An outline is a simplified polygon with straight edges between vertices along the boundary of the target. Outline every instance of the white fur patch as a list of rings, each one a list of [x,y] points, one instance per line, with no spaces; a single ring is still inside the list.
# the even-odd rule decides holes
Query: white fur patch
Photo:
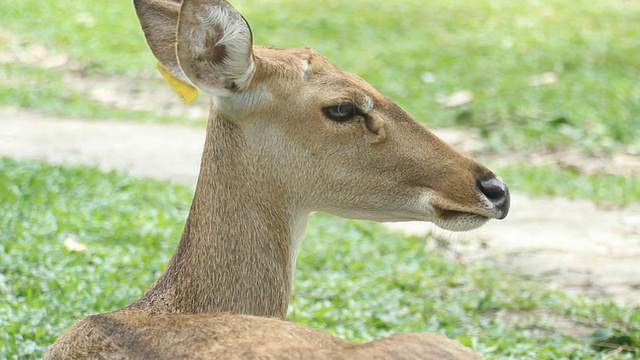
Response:
[[[306,76],[307,71],[309,70],[310,64],[309,60],[302,60],[302,64],[301,69],[302,77],[305,78]]]
[[[234,9],[228,5],[205,4],[196,15],[197,25],[190,31],[191,43],[190,48],[193,60],[202,57],[206,59],[206,55],[211,51],[213,47],[224,46],[225,55],[224,61],[215,63],[208,59],[201,63],[206,72],[221,80],[214,83],[201,83],[200,86],[205,86],[204,90],[212,95],[223,96],[229,95],[230,91],[221,85],[226,83],[223,79],[229,80],[241,87],[250,80],[255,71],[255,64],[252,57],[252,42],[250,29],[240,14]],[[216,41],[212,45],[212,40]]]
[[[201,27],[205,30],[208,35],[215,36],[214,31],[222,27],[222,34],[216,34],[221,37],[215,45],[234,46],[238,39],[241,39],[248,43],[251,39],[250,31],[244,20],[234,9],[227,6],[223,6],[212,4],[207,4],[203,6],[203,10],[197,14],[197,19],[200,23]]]
[[[421,193],[417,200],[416,204],[418,208],[421,211],[432,213],[434,212],[434,208],[433,203],[435,196],[434,191],[430,190],[426,190]]]
[[[306,228],[309,214],[304,214],[295,219],[292,225],[292,229],[290,243],[290,251],[292,271],[292,280],[295,271],[296,263],[300,248],[303,240],[306,233]]]
[[[259,84],[248,91],[244,91],[232,93],[229,90],[227,95],[233,94],[232,97],[214,94],[212,94],[219,98],[215,101],[216,106],[225,113],[229,114],[233,114],[236,116],[242,116],[247,110],[251,110],[257,107],[264,106],[274,101],[273,97],[266,87],[261,84]]]
[[[362,109],[365,113],[370,111],[372,110],[374,106],[374,102],[373,101],[369,96],[365,95],[363,95],[363,100]]]
[[[430,219],[423,219],[432,222],[440,228],[451,231],[466,231],[474,229],[485,223],[490,218],[483,216],[477,215],[474,213],[469,213],[465,214],[460,214],[454,218],[447,218],[433,217]],[[432,189],[424,192],[419,196],[418,205],[432,215],[435,215],[435,207],[443,207],[450,210],[457,211],[468,211],[476,210],[478,208],[466,209],[439,196]]]

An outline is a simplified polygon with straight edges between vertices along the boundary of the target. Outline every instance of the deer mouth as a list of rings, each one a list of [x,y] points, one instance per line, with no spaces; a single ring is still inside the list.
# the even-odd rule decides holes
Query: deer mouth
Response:
[[[470,212],[466,212],[454,210],[448,210],[440,208],[436,208],[440,218],[446,220],[451,220],[461,218],[473,218],[484,219],[488,220],[491,218],[486,216],[475,213]]]
[[[455,231],[467,231],[475,229],[485,224],[491,217],[472,212],[468,212],[455,210],[449,210],[438,207],[434,207],[438,217],[432,222],[436,225],[446,230]]]

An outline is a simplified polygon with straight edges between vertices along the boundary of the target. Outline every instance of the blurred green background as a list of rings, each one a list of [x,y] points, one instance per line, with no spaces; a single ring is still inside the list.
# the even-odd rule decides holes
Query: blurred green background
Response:
[[[640,141],[640,2],[631,0],[525,0],[342,1],[240,0],[232,2],[251,23],[256,44],[280,47],[311,46],[345,69],[361,76],[430,127],[450,127],[477,131],[494,158],[513,153],[576,149],[585,156],[619,153],[638,154]],[[490,358],[525,359],[640,359],[640,309],[622,306],[609,300],[568,295],[547,289],[541,281],[506,272],[483,262],[464,265],[424,251],[424,239],[407,238],[370,223],[352,222],[314,214],[300,260],[289,318],[358,341],[404,331],[436,331],[455,338]],[[112,310],[130,303],[158,276],[176,244],[190,202],[190,190],[177,185],[81,167],[64,167],[4,159],[0,160],[0,332],[0,358],[23,359],[38,357],[62,330],[83,315]],[[196,114],[176,115],[160,109],[134,109],[98,101],[88,93],[86,85],[108,81],[123,85],[122,91],[132,96],[165,86],[154,68],[155,61],[146,46],[130,1],[22,1],[0,1],[0,106],[18,107],[48,114],[109,121],[132,120],[204,125],[205,118]],[[636,177],[610,174],[590,175],[553,165],[511,164],[499,170],[513,188],[536,195],[558,195],[624,205],[640,200],[640,180]],[[580,338],[555,327],[550,319],[560,318],[594,330],[589,338]],[[88,252],[70,253],[58,244],[72,234],[89,246]],[[466,95],[456,104],[454,95]]]
[[[530,0],[517,2],[506,0],[458,1],[441,0],[425,1],[411,0],[384,2],[370,0],[313,2],[282,0],[254,1],[241,0],[233,2],[252,25],[256,44],[280,47],[312,46],[345,69],[360,75],[429,126],[473,127],[479,129],[493,147],[498,149],[552,147],[579,143],[584,151],[612,151],[630,145],[640,147],[640,35],[640,2],[620,0]],[[50,54],[67,54],[71,64],[54,69],[44,69],[37,63],[3,62],[0,84],[0,104],[21,106],[86,117],[127,117],[126,113],[110,113],[64,84],[64,72],[74,71],[87,76],[98,75],[116,76],[140,83],[155,78],[154,62],[140,35],[139,24],[128,2],[28,1],[4,2],[0,5],[0,50],[14,54],[25,49],[27,58],[30,45],[42,45]],[[471,92],[474,101],[448,109],[437,102],[459,91]]]

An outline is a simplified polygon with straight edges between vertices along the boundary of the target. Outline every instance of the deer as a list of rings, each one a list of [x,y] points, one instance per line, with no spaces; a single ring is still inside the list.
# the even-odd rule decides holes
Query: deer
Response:
[[[312,48],[281,49],[253,45],[252,31],[243,16],[225,0],[133,0],[148,45],[162,67],[174,77],[211,96],[211,105],[199,175],[181,239],[164,272],[139,299],[119,310],[82,318],[61,334],[45,354],[44,359],[388,359],[481,359],[480,355],[456,341],[434,333],[399,334],[359,344],[286,320],[296,260],[310,212],[321,211],[348,218],[381,221],[429,221],[446,230],[461,231],[477,228],[489,220],[506,218],[509,208],[509,191],[505,183],[487,168],[445,143],[401,108],[362,79],[342,70]]]

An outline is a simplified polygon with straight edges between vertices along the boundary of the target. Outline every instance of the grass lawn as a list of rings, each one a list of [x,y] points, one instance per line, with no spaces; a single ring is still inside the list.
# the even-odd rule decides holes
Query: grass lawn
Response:
[[[640,22],[640,1],[547,0],[541,1],[480,0],[476,1],[449,0],[380,2],[371,0],[308,2],[288,0],[250,1],[236,0],[235,4],[252,24],[256,43],[281,47],[311,45],[346,69],[361,75],[428,125],[480,128],[493,148],[532,148],[578,144],[585,149],[615,150],[628,147],[640,148],[640,49],[637,27]],[[42,45],[52,54],[67,54],[75,65],[56,69],[42,69],[39,64],[26,64],[18,61],[0,62],[0,105],[14,105],[90,118],[149,118],[148,114],[111,109],[87,99],[86,95],[69,88],[62,79],[73,68],[82,74],[117,76],[141,83],[159,77],[153,68],[154,62],[145,44],[130,1],[94,2],[25,0],[0,2],[0,54],[24,51],[33,45]],[[451,109],[441,106],[436,100],[463,90],[472,92],[474,101]],[[182,121],[174,118],[154,117],[161,120]]]
[[[545,285],[518,275],[505,273],[491,264],[479,262],[465,265],[426,252],[423,239],[400,235],[373,223],[350,221],[316,213],[311,219],[307,237],[298,263],[293,301],[289,313],[289,319],[354,340],[364,340],[406,331],[437,331],[472,347],[489,358],[550,359],[586,359],[593,358],[628,359],[640,356],[640,310],[617,306],[610,301],[568,296],[556,291],[545,290]],[[63,329],[84,315],[112,310],[130,303],[159,275],[176,245],[190,203],[191,193],[184,187],[148,179],[135,179],[112,172],[106,173],[87,167],[62,167],[0,159],[0,264],[0,329],[0,358],[27,359],[38,357]],[[609,354],[609,348],[599,348],[560,329],[558,321],[590,329],[595,333],[590,340],[627,345],[630,351]],[[87,246],[87,251],[75,252],[66,249],[62,242],[71,236]]]
[[[504,179],[511,189],[534,196],[552,196],[576,199],[590,200],[601,205],[608,205],[623,206],[640,203],[640,178],[611,174],[600,174],[590,175],[584,174],[577,170],[560,168],[554,165],[539,165],[533,166],[526,164],[514,164],[490,167]]]
[[[312,46],[345,69],[360,75],[429,126],[478,128],[491,148],[500,151],[576,146],[586,151],[640,151],[640,1],[535,0],[421,1],[328,0],[321,3],[287,0],[231,0],[252,24],[256,43],[281,47]],[[545,284],[514,274],[506,273],[487,263],[460,264],[426,252],[423,239],[403,236],[372,223],[348,221],[321,214],[313,214],[298,265],[289,319],[354,340],[364,340],[404,331],[436,331],[467,344],[491,359],[640,359],[640,310],[618,306],[610,301],[576,297],[545,289]],[[23,359],[38,358],[61,331],[83,315],[113,310],[132,302],[158,277],[178,241],[191,198],[188,188],[81,167],[65,168],[0,158],[0,358]],[[67,84],[68,75],[130,79],[142,88],[163,86],[144,40],[130,1],[81,2],[68,0],[48,1],[0,1],[0,106],[18,106],[56,114],[93,119],[124,119],[194,123],[194,119],[111,107],[95,101]],[[640,179],[609,175],[589,176],[545,166],[513,165],[494,169],[516,190],[536,195],[557,195],[626,205],[640,201]],[[69,56],[66,66],[49,68],[32,58],[42,45],[49,57]],[[473,102],[448,108],[437,101],[459,91],[471,91]],[[68,251],[62,243],[72,237],[88,247],[84,252]],[[588,328],[592,336],[586,340],[557,324]],[[593,343],[627,345],[627,351],[616,352]]]

